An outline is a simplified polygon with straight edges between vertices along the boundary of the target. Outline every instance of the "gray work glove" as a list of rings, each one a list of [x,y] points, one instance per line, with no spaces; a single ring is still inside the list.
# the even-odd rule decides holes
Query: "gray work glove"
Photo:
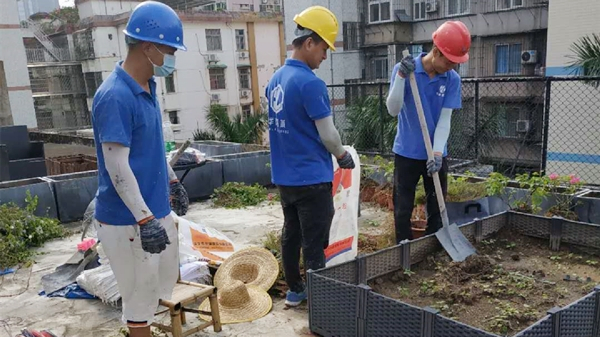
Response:
[[[177,180],[170,184],[170,199],[171,209],[179,216],[183,216],[187,213],[189,206],[189,198],[187,192],[181,183]]]
[[[339,167],[343,169],[353,169],[355,168],[355,164],[351,155],[349,152],[345,152],[341,159],[337,159],[337,160]]]
[[[415,63],[414,59],[411,55],[407,55],[407,56],[403,58],[399,64],[399,66],[398,70],[400,74],[403,78],[407,78],[410,74],[410,73],[414,72],[415,68]]]
[[[156,218],[152,218],[152,219],[144,223],[139,225],[140,233],[140,237],[143,250],[149,253],[153,254],[157,254],[165,250],[167,245],[171,244],[165,229]]]
[[[432,176],[432,174],[441,170],[442,164],[442,156],[438,155],[434,155],[434,159],[432,160],[428,160],[426,166],[427,164],[427,171],[429,176]]]

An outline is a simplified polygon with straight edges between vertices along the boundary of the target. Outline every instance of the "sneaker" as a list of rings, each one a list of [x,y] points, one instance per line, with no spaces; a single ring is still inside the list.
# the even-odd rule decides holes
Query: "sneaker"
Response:
[[[300,305],[303,301],[307,299],[307,296],[305,291],[297,293],[291,291],[287,291],[285,305],[293,307]]]

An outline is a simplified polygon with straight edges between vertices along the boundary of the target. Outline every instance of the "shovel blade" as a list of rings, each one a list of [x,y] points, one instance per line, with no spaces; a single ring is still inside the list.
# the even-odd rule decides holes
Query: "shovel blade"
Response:
[[[476,250],[460,230],[455,223],[445,226],[435,233],[437,238],[443,247],[455,263],[456,262],[462,262],[468,257],[476,253]]]

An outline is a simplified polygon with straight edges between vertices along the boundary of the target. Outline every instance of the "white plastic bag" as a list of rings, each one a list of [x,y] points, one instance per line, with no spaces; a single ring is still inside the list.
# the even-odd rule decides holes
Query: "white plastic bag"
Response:
[[[213,261],[217,263],[221,263],[237,250],[233,242],[226,236],[220,232],[201,223],[199,224],[192,222],[180,217],[176,216],[172,213],[178,219],[179,235],[179,243],[180,265],[199,260],[204,261]]]
[[[204,162],[206,159],[206,154],[196,149],[188,147],[181,155],[175,164],[176,166],[181,165],[185,165],[198,164]],[[166,154],[167,161],[170,162],[173,157],[178,151],[178,149],[174,149],[176,150],[171,151]]]
[[[358,154],[354,148],[349,146],[344,147],[351,155],[355,164],[355,168],[351,170],[345,169],[341,169],[334,158],[334,173],[333,188],[335,213],[330,230],[329,245],[325,250],[326,262],[326,266],[330,266],[338,264],[354,259],[358,253],[358,215],[360,183],[360,160]]]

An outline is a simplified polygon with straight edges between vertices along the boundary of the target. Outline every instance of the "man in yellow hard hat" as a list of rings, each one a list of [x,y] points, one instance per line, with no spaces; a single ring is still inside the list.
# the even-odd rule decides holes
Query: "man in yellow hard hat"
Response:
[[[328,49],[334,50],[339,27],[335,15],[325,7],[311,6],[295,16],[294,21],[297,25],[293,42],[293,53],[283,66],[275,72],[266,89],[266,97],[269,103],[269,130],[271,154],[272,182],[279,188],[284,217],[284,223],[282,235],[282,258],[285,278],[289,288],[286,298],[287,306],[296,306],[306,299],[305,287],[300,275],[299,260],[302,247],[305,269],[319,269],[325,266],[324,250],[328,245],[330,227],[335,213],[332,192],[333,171],[332,154],[334,155],[341,169],[352,169],[355,165],[351,156],[343,147],[339,134],[334,125],[326,84],[313,73],[326,58]]]

